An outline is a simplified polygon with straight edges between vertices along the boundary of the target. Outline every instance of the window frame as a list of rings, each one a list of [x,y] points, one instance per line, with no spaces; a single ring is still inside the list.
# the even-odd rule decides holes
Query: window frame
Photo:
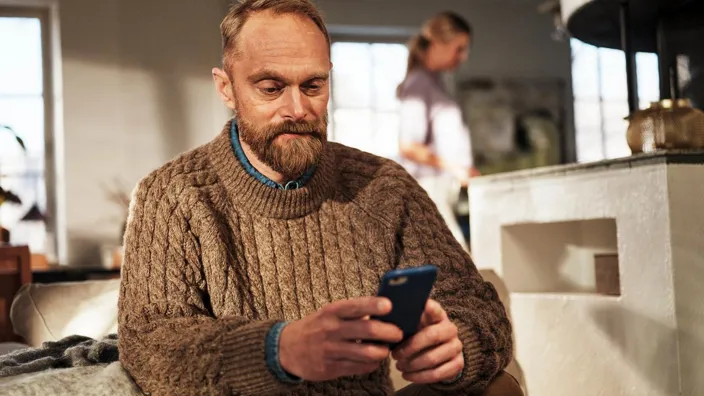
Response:
[[[582,159],[580,154],[587,150],[581,150],[579,145],[580,137],[584,132],[580,133],[580,129],[577,121],[580,117],[578,113],[577,103],[589,103],[598,105],[599,113],[599,144],[600,158],[595,161],[607,160],[617,158],[608,153],[614,148],[610,144],[611,135],[607,126],[607,122],[612,119],[606,116],[608,106],[623,101],[623,105],[627,105],[627,96],[624,91],[624,99],[619,99],[607,98],[604,92],[604,74],[605,70],[602,66],[602,60],[605,55],[605,50],[614,51],[613,49],[598,47],[575,38],[571,38],[570,41],[571,60],[570,65],[571,69],[572,103],[574,110],[573,120],[574,124],[575,158],[578,163],[594,162],[594,159]],[[589,97],[579,96],[574,92],[575,42],[590,48],[595,51],[596,61],[596,97]],[[640,96],[639,101],[639,109],[647,105],[648,100]],[[624,127],[622,135],[624,145],[626,138],[626,127]],[[638,53],[636,58],[637,66],[640,65],[638,61],[640,53]],[[639,86],[639,95],[641,80],[637,75]],[[624,119],[628,116],[627,112],[623,115]],[[623,71],[625,78],[625,65]],[[658,100],[660,97],[650,99]],[[626,55],[619,54],[621,57]]]
[[[61,195],[59,187],[60,157],[58,147],[60,141],[60,106],[57,102],[57,95],[60,91],[59,79],[60,67],[56,61],[60,53],[60,45],[58,39],[58,5],[55,0],[17,2],[0,0],[0,17],[15,18],[35,18],[39,20],[41,31],[42,63],[42,96],[44,108],[44,180],[46,195],[46,212],[52,215],[47,216],[45,225],[47,234],[52,239],[47,241],[45,254],[55,255],[56,259],[59,263],[65,262],[66,246],[66,238],[65,233],[59,231],[66,228],[60,226],[65,220],[59,204]]]
[[[328,27],[331,53],[332,55],[332,48],[335,43],[353,43],[376,44],[397,44],[406,45],[416,32],[412,28],[394,27],[390,28],[386,27],[365,26],[332,25]],[[328,138],[332,141],[336,141],[337,133],[335,126],[334,114],[337,108],[334,97],[335,84],[334,73],[331,73],[330,86],[329,111],[329,122],[332,127],[332,132]],[[344,109],[367,109],[367,107],[362,108],[340,107]],[[375,111],[374,106],[370,106],[368,109]]]

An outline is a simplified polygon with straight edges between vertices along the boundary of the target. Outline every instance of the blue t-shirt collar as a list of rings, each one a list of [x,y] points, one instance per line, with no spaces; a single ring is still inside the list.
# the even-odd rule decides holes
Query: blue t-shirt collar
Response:
[[[270,179],[261,173],[252,165],[244,152],[240,142],[236,121],[234,119],[231,124],[230,136],[231,138],[231,145],[238,160],[248,174],[260,182],[269,187],[286,190],[293,190],[303,187],[312,177],[315,172],[316,166],[313,166],[307,171],[297,180],[290,181],[285,184],[278,183]]]

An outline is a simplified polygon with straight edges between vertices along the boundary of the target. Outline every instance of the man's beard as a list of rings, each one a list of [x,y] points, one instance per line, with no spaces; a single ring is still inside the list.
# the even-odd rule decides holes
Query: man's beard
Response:
[[[237,111],[237,123],[239,135],[242,141],[248,145],[259,160],[276,172],[281,174],[288,180],[294,180],[302,176],[305,172],[318,163],[322,155],[327,139],[327,114],[318,120],[310,121],[285,121],[281,123],[257,126],[247,120],[241,111]],[[299,136],[291,139],[277,140],[282,134],[294,134]]]

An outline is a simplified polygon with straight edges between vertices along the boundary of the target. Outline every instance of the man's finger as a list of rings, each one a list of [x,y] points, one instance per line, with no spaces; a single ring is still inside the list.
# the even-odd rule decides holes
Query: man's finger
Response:
[[[393,351],[393,357],[397,360],[402,360],[407,359],[428,349],[448,342],[457,337],[458,333],[457,327],[451,321],[447,320],[438,324],[432,325],[422,329],[403,344]]]
[[[341,319],[345,320],[362,318],[366,316],[377,316],[384,315],[390,312],[392,306],[389,299],[380,297],[361,297],[358,298],[334,302],[326,306],[324,310],[335,315]]]
[[[419,384],[428,384],[451,380],[461,373],[464,368],[464,357],[459,354],[456,358],[437,367],[427,370],[410,373],[403,373],[402,376],[407,381]]]
[[[403,338],[403,331],[394,325],[376,320],[355,320],[353,321],[344,321],[340,324],[340,328],[337,334],[343,339],[350,341],[362,340],[369,341],[378,341],[392,344],[400,342]]]
[[[423,314],[421,318],[421,328],[429,326],[433,324],[439,323],[447,318],[447,314],[439,303],[435,300],[429,299],[426,304]]]
[[[462,348],[463,346],[460,340],[456,338],[449,342],[422,352],[405,360],[398,361],[397,366],[398,370],[405,373],[409,373],[422,371],[438,367],[462,354]]]
[[[383,345],[365,343],[345,342],[338,342],[329,351],[329,356],[335,360],[356,362],[361,364],[378,363],[384,360],[389,356],[390,352],[387,346]]]

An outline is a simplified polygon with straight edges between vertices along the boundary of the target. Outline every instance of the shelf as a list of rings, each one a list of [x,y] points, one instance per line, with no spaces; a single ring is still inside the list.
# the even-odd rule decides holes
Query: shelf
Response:
[[[668,32],[684,31],[698,27],[704,26],[704,0],[628,0],[630,8],[631,24],[633,30],[634,48],[636,52],[656,52],[657,48],[656,32],[659,21],[666,21]],[[596,46],[617,49],[621,49],[620,0],[562,0],[563,13],[562,17],[566,24],[568,31],[576,38],[582,41]]]

